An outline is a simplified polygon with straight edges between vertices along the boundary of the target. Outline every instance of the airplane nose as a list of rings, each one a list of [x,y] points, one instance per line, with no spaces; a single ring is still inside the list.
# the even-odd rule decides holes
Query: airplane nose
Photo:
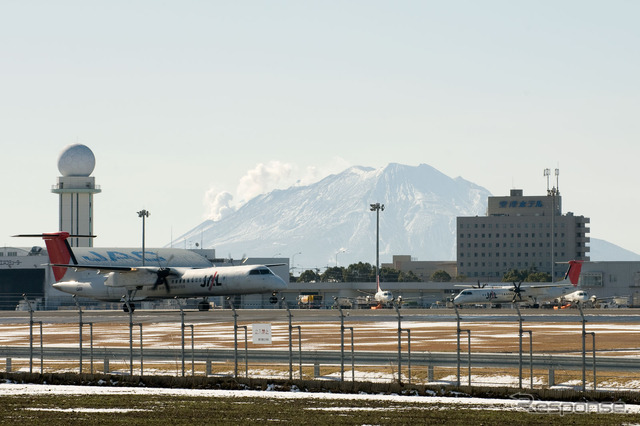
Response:
[[[60,282],[52,284],[52,287],[60,291],[72,294],[74,294],[79,290],[80,284],[77,282]]]
[[[66,292],[68,293],[70,289],[68,283],[60,282],[61,283],[56,283],[52,284],[52,287],[60,291]]]

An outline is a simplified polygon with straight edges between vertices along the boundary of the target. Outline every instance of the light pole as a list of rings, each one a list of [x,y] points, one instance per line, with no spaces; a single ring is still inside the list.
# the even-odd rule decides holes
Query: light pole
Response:
[[[375,264],[376,282],[377,286],[379,286],[379,214],[381,210],[384,211],[384,205],[379,203],[370,204],[370,211],[376,211],[376,266]]]
[[[343,248],[341,249],[337,252],[336,253],[336,267],[338,267],[338,254],[343,253],[347,252],[345,251],[347,250]]]
[[[547,195],[551,197],[552,202],[551,223],[551,270],[552,282],[556,281],[555,280],[555,218],[557,209],[556,203],[556,199],[559,194],[559,169],[555,169],[556,182],[556,186],[549,189],[549,179],[551,172],[547,167],[544,171],[544,175],[547,179]]]
[[[292,261],[291,272],[294,273],[295,271],[295,256],[299,254],[302,254],[302,252],[298,252],[292,255]]]
[[[150,213],[144,209],[142,210],[137,212],[138,216],[142,218],[142,266],[145,266],[145,220],[148,216],[149,218]]]

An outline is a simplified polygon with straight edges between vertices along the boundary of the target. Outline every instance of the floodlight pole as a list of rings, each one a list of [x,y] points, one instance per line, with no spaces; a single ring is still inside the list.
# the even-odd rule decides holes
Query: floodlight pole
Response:
[[[138,216],[142,218],[142,266],[145,266],[145,220],[150,214],[148,211],[143,209],[143,210],[137,212]]]
[[[375,267],[376,281],[378,287],[380,282],[379,277],[379,215],[381,210],[384,211],[385,205],[384,204],[377,203],[370,204],[370,211],[376,211],[376,263]]]
[[[346,249],[342,248],[344,249],[340,249],[338,252],[337,251],[335,256],[336,260],[336,269],[338,266],[338,254],[345,253],[346,251]]]

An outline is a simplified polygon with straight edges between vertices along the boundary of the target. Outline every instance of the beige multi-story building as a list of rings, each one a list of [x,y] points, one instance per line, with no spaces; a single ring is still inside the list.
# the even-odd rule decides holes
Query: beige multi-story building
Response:
[[[539,272],[553,273],[555,282],[565,272],[565,268],[556,263],[571,260],[589,260],[588,233],[589,218],[571,213],[562,214],[561,197],[555,187],[545,196],[524,196],[522,190],[516,189],[512,190],[509,196],[489,197],[487,216],[457,217],[457,255],[458,273],[474,280],[499,281],[508,270],[515,269],[521,270],[535,267]],[[552,268],[552,261],[557,265]]]
[[[457,273],[456,262],[452,261],[419,261],[414,259],[409,255],[393,255],[392,259],[392,263],[382,263],[381,267],[387,267],[395,269],[402,272],[413,272],[421,281],[426,282],[430,281],[430,277],[437,271],[445,271],[450,275],[452,279],[456,279]]]

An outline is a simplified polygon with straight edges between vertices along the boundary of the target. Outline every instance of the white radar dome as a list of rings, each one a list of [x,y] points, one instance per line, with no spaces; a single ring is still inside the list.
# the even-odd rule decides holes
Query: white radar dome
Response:
[[[91,149],[84,145],[80,144],[73,144],[64,148],[59,157],[58,162],[58,169],[62,176],[66,177],[79,176],[88,176],[93,172],[95,165],[95,157]]]

